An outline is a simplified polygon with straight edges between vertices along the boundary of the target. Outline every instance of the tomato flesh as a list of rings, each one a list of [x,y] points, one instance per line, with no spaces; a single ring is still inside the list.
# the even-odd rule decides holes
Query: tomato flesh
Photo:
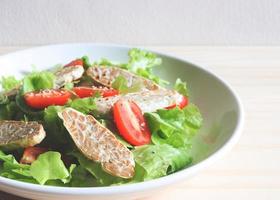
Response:
[[[172,109],[176,107],[177,106],[182,109],[188,105],[188,98],[185,96],[181,95],[181,98],[178,104],[174,104],[170,106],[166,107],[166,109]]]
[[[25,149],[22,157],[20,161],[21,164],[30,164],[36,160],[39,155],[46,152],[47,150],[46,148],[38,147],[29,147]]]
[[[69,63],[65,65],[64,66],[64,67],[75,66],[79,65],[83,66],[83,60],[81,59],[77,59],[75,60],[74,60]]]
[[[113,109],[114,121],[116,125],[120,135],[129,143],[135,146],[146,145],[144,144],[149,144],[151,140],[151,134],[148,127],[142,112],[138,105],[132,101],[123,100],[121,99],[114,104]]]
[[[73,90],[77,95],[78,96],[81,98],[89,97],[93,96],[96,92],[101,92],[99,93],[103,96],[101,97],[106,97],[118,95],[118,91],[114,89],[103,89],[88,87],[74,87]]]
[[[52,105],[65,105],[71,96],[71,94],[69,91],[61,90],[52,90],[46,89],[48,90],[43,90],[36,92],[30,92],[25,94],[24,97],[26,104],[31,107],[37,109],[42,109]]]

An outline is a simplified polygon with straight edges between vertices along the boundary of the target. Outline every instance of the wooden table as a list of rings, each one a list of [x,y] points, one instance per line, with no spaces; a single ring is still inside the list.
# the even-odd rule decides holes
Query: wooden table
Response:
[[[202,66],[207,65],[209,69],[229,82],[236,90],[240,95],[243,101],[246,113],[246,119],[243,134],[239,142],[232,151],[221,160],[215,163],[210,167],[191,179],[173,186],[154,197],[149,198],[152,200],[167,200],[192,199],[196,200],[209,199],[221,200],[252,199],[257,200],[270,199],[280,199],[280,47],[205,47],[201,46],[177,47],[171,47],[155,46],[149,48],[166,52],[194,61]],[[0,47],[0,54],[1,54],[27,47]],[[23,199],[3,193],[0,193],[0,199]]]

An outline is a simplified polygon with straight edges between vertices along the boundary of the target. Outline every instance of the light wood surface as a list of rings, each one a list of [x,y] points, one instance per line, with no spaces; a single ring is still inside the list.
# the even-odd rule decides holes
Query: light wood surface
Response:
[[[147,47],[194,61],[202,66],[205,66],[213,72],[228,81],[235,89],[241,97],[244,104],[246,114],[243,134],[239,142],[232,151],[219,161],[215,163],[210,167],[191,179],[177,184],[146,200],[177,200],[181,199],[198,200],[207,199],[224,200],[249,199],[260,200],[267,199],[269,200],[280,199],[280,47],[191,47],[170,47],[156,46],[158,47]],[[0,47],[0,54],[2,54],[27,47]],[[0,192],[0,199],[21,199]]]

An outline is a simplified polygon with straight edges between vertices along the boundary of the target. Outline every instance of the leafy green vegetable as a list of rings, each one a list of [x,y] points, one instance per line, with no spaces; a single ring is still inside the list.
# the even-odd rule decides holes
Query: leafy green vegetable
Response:
[[[142,87],[143,89],[143,83],[140,81],[129,87],[128,84],[128,83],[127,79],[123,76],[121,76],[121,75],[117,77],[112,84],[112,87],[117,90],[121,93],[123,94],[137,92],[141,90]]]
[[[109,66],[118,66],[122,68],[126,68],[126,64],[118,63],[120,62],[115,62],[105,58],[101,58],[100,60],[94,62],[93,65]]]
[[[100,186],[110,185],[116,183],[123,181],[123,179],[121,178],[115,177],[109,174],[104,171],[103,170],[100,164],[101,163],[97,163],[88,159],[80,153],[78,152],[73,152],[69,154],[77,158],[80,165],[85,169],[92,175],[96,178],[96,184]]]
[[[13,101],[9,101],[4,104],[0,104],[0,120],[8,120],[13,119],[18,112],[18,108],[15,102]]]
[[[42,89],[52,89],[54,85],[54,83],[55,77],[53,73],[47,71],[44,71],[40,72],[33,72],[30,74],[24,77],[23,82],[23,93],[26,93],[32,91],[36,91]]]
[[[139,69],[137,70],[137,74],[143,77],[151,80],[160,85],[168,85],[169,83],[168,81],[164,80],[153,74],[152,69],[150,68],[146,69]]]
[[[191,139],[201,126],[202,122],[202,118],[200,113],[197,107],[191,104],[186,107],[182,110],[177,107],[173,109],[169,110],[161,109],[154,113],[145,113],[145,117],[148,123],[150,129],[152,133],[152,142],[155,144],[167,144],[171,145],[175,147],[190,147],[190,141]]]
[[[174,172],[183,168],[190,164],[192,160],[188,153],[185,149],[178,149],[166,144],[161,145],[148,145],[137,147],[133,152],[134,158],[137,164],[144,169],[144,175],[142,175],[142,181],[156,178],[164,176],[170,173]],[[143,173],[140,169],[138,173]]]
[[[185,96],[189,96],[188,89],[187,91],[187,86],[186,82],[184,82],[179,78],[178,78],[175,83],[174,89],[180,93],[181,94]]]
[[[161,64],[161,59],[156,56],[155,54],[139,49],[133,48],[135,49],[131,49],[128,54],[129,54],[130,59],[127,65],[127,68],[131,71],[137,73],[138,69],[147,69]]]
[[[44,142],[48,143],[55,147],[60,148],[58,149],[63,150],[72,146],[72,142],[71,138],[69,134],[65,128],[61,119],[59,118],[57,113],[62,111],[64,107],[62,106],[50,106],[46,108],[45,109],[43,115],[43,126],[47,133],[46,137],[44,140]],[[55,143],[52,141],[56,141]]]
[[[41,185],[45,184],[48,180],[56,180],[56,179],[60,180],[64,183],[66,183],[70,181],[67,179],[70,175],[70,173],[66,167],[61,159],[61,157],[60,153],[51,151],[42,154],[31,164],[30,171],[31,176],[38,181]]]
[[[30,165],[19,164],[16,160],[13,155],[7,155],[1,151],[0,152],[0,161],[4,162],[3,163],[1,171],[0,169],[0,174],[1,176],[17,180],[19,180],[27,182],[32,182],[32,183],[36,182],[32,177],[30,174]]]
[[[4,105],[9,103],[10,102],[8,96],[2,93],[0,93],[0,105]]]
[[[68,90],[72,90],[74,86],[74,83],[70,82],[68,82],[64,85],[64,89]]]
[[[4,77],[3,75],[0,81],[0,83],[2,87],[5,91],[8,91],[17,87],[20,85],[21,81],[17,80],[14,76],[10,76]]]
[[[97,186],[96,180],[85,168],[80,165],[73,170],[72,174],[72,178],[70,184],[73,187],[92,187]]]
[[[162,84],[160,85],[168,84],[168,82],[161,79],[157,76],[153,74],[153,67],[157,66],[161,64],[161,59],[159,58],[154,54],[150,52],[145,51],[140,49],[134,49],[136,48],[129,50],[129,60],[126,66],[126,69],[148,79],[149,79],[155,82],[155,83]]]
[[[91,67],[91,65],[90,60],[88,56],[84,56],[81,58],[83,62],[83,66],[85,69],[89,69],[87,68]]]
[[[94,97],[88,97],[86,98],[78,98],[73,100],[69,102],[67,106],[69,106],[85,114],[88,114],[96,108],[95,99]]]

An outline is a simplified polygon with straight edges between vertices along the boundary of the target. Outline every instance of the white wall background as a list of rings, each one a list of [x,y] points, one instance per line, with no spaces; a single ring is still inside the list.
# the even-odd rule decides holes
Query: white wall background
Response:
[[[0,0],[0,45],[27,45],[68,42],[109,42],[129,44],[152,45],[280,45],[280,0],[104,0],[11,0]]]

